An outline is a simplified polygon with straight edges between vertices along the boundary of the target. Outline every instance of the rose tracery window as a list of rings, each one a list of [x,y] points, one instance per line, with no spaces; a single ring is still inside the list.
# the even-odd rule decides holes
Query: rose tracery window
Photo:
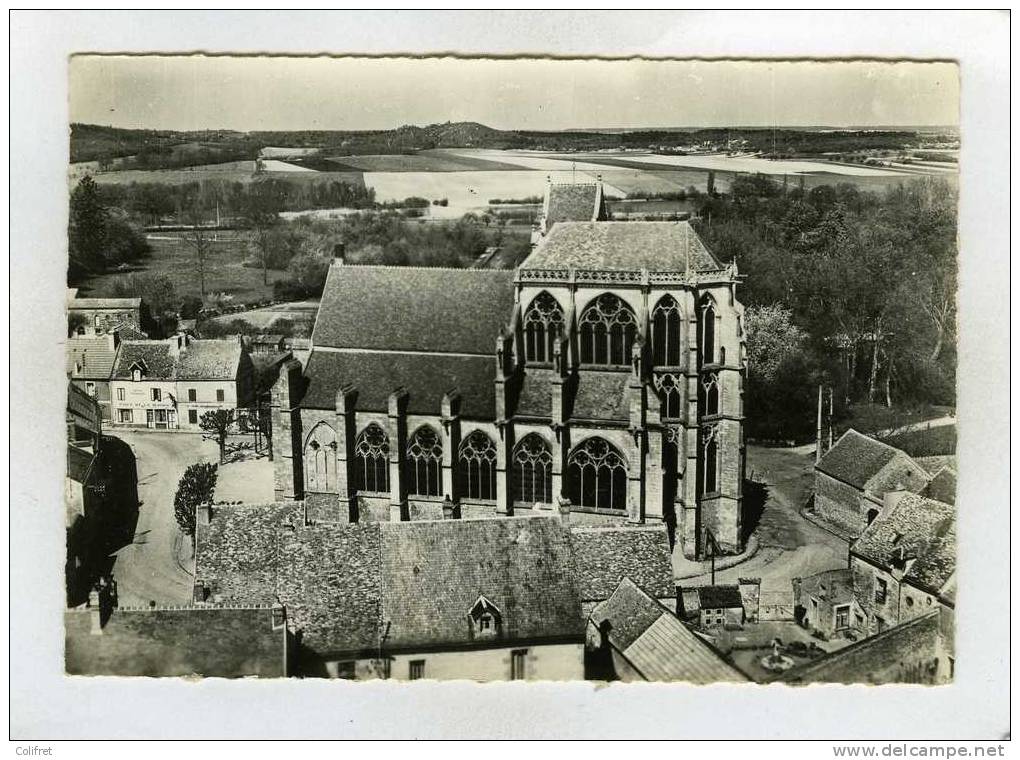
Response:
[[[459,452],[459,473],[462,495],[471,499],[479,499],[496,500],[496,464],[497,454],[496,447],[491,438],[482,431],[474,431],[463,440]]]
[[[591,365],[629,366],[631,359],[631,352],[637,332],[637,322],[633,312],[621,299],[609,293],[600,296],[590,305],[584,311],[579,322],[581,363]]]
[[[389,477],[388,466],[389,444],[388,437],[381,427],[373,423],[367,426],[356,439],[354,450],[354,486],[358,491],[385,492],[389,490]]]
[[[654,386],[662,401],[661,413],[664,418],[671,419],[681,418],[682,414],[684,395],[684,388],[683,381],[676,375],[669,373],[658,373],[653,376]]]
[[[513,460],[514,501],[524,503],[552,503],[552,456],[549,446],[541,436],[532,433],[522,439],[514,449]]]
[[[411,495],[434,496],[441,495],[442,483],[441,471],[442,465],[443,447],[438,433],[430,426],[422,426],[408,439],[407,452],[408,491]]]
[[[653,365],[658,366],[680,366],[682,353],[681,336],[682,314],[678,303],[673,297],[667,295],[662,298],[653,310],[652,319]]]
[[[554,297],[544,291],[533,299],[524,317],[525,361],[545,363],[552,362],[554,342],[564,325],[564,317],[562,309]]]
[[[593,437],[585,440],[574,449],[568,458],[567,477],[569,498],[579,506],[598,509],[625,510],[627,505],[627,462],[617,449],[601,437]]]

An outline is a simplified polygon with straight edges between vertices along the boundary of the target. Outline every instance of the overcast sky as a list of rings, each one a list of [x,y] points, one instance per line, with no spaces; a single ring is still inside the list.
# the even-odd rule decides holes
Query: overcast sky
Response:
[[[382,129],[450,121],[477,121],[496,128],[549,130],[601,127],[731,126],[891,126],[958,125],[959,80],[954,63],[817,62],[472,60],[449,58],[409,59],[168,56],[74,56],[70,64],[70,121],[136,128],[270,130],[322,129],[327,130]]]

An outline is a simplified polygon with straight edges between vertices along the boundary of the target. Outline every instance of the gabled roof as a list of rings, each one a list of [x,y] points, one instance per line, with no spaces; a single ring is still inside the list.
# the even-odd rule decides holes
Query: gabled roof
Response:
[[[739,587],[735,585],[716,585],[697,587],[700,609],[730,609],[743,607],[743,601],[739,591]]]
[[[571,540],[574,551],[579,593],[582,601],[596,601],[608,598],[624,577],[629,578],[657,599],[675,597],[675,588],[668,536],[664,526],[631,526],[600,528],[577,527],[571,530]]]
[[[461,395],[461,414],[472,419],[495,419],[495,385],[496,360],[494,356],[419,355],[396,353],[342,353],[317,349],[312,351],[305,369],[306,391],[300,403],[303,408],[335,409],[336,392],[344,385],[353,385],[358,391],[356,408],[363,411],[387,411],[389,394],[401,386],[408,391],[408,412],[412,414],[439,414],[443,394],[457,388]]]
[[[545,230],[551,229],[554,224],[562,222],[586,222],[606,220],[608,216],[603,196],[601,183],[567,184],[555,184],[550,182],[547,186],[543,209],[543,226]]]
[[[238,340],[189,340],[187,346],[182,349],[177,364],[177,380],[234,380],[237,376],[242,350]]]
[[[68,339],[66,355],[67,361],[67,373],[77,378],[100,380],[108,380],[111,376],[117,355],[118,347],[112,336],[85,337],[77,336]]]
[[[892,506],[885,508],[851,546],[851,553],[884,568],[892,568],[895,564],[902,567],[906,559],[905,579],[937,594],[955,570],[956,561],[955,544],[955,506],[910,493],[902,493]]]
[[[146,676],[152,677],[199,676],[229,678],[253,676],[270,677],[285,677],[285,625],[273,626],[274,610],[267,606],[226,607],[198,606],[173,608],[125,608],[113,610],[99,635],[92,633],[91,611],[85,608],[65,611],[65,670],[70,675]]]
[[[723,660],[721,656],[653,598],[626,577],[620,583],[609,599],[595,607],[590,620],[601,629],[606,629],[610,645],[647,681],[683,681],[699,684],[709,684],[719,682],[744,682],[749,679]]]
[[[171,352],[169,344],[163,341],[124,341],[121,345],[113,370],[112,379],[131,379],[131,368],[136,364],[144,364],[147,380],[174,380],[176,376],[176,361]]]
[[[134,325],[129,322],[123,322],[109,329],[106,332],[116,334],[122,340],[144,340],[149,338],[149,335],[139,329]]]
[[[556,517],[524,517],[500,519],[456,520],[382,524],[382,618],[390,625],[387,644],[395,648],[418,648],[466,641],[467,616],[481,595],[500,611],[502,640],[539,640],[582,636],[583,630],[579,601],[570,569],[572,561],[569,535]]]
[[[814,466],[817,470],[863,490],[869,481],[898,454],[901,454],[900,450],[849,428],[836,443]]]
[[[933,477],[921,492],[922,495],[942,502],[955,505],[956,492],[957,488],[957,478],[954,470],[946,466],[936,472]]]
[[[446,353],[494,354],[496,337],[510,315],[514,302],[514,271],[507,270],[453,269],[347,265],[333,264],[330,269],[312,335],[313,346]]]
[[[722,265],[712,256],[688,222],[634,222],[560,222],[541,240],[536,248],[521,265],[522,269],[638,270],[681,272],[686,271],[689,260],[691,271],[717,271],[723,269]]]

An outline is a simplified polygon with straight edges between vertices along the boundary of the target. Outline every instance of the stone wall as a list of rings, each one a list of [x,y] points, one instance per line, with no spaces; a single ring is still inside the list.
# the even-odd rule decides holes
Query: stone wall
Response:
[[[872,509],[879,510],[882,506],[865,498],[861,491],[816,469],[815,476],[814,511],[816,515],[829,524],[838,532],[846,536],[857,538],[868,524],[868,511]]]

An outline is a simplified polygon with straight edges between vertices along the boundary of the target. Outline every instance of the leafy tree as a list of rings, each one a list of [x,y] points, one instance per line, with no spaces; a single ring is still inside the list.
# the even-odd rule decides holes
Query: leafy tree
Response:
[[[102,271],[106,264],[104,254],[107,233],[108,211],[101,198],[96,184],[90,175],[85,175],[71,193],[69,219],[69,281],[73,282],[88,273]]]
[[[165,334],[176,324],[166,313],[176,308],[177,298],[175,285],[168,275],[156,272],[139,272],[116,278],[111,287],[113,297],[141,297],[143,304],[143,331]]]
[[[284,209],[287,192],[285,184],[272,180],[260,180],[251,184],[243,200],[243,216],[254,232],[252,242],[256,257],[263,270],[263,285],[268,284],[268,270],[270,266],[270,258],[273,247],[273,239],[271,232],[279,222],[279,213]]]
[[[199,419],[200,428],[206,432],[202,439],[215,441],[219,446],[220,463],[224,463],[226,444],[235,422],[234,409],[218,409],[205,412]]]
[[[203,300],[206,294],[205,284],[206,264],[212,245],[212,232],[204,225],[204,208],[200,201],[196,200],[190,205],[185,213],[185,221],[188,226],[182,237],[186,245],[190,248],[194,255],[195,267],[199,275],[200,294]]]
[[[72,337],[88,326],[88,319],[81,313],[76,312],[68,314],[68,337]]]
[[[196,509],[200,504],[211,502],[213,497],[218,474],[216,463],[197,463],[188,466],[179,482],[174,501],[174,510],[175,518],[181,530],[185,535],[194,536],[196,523]]]

